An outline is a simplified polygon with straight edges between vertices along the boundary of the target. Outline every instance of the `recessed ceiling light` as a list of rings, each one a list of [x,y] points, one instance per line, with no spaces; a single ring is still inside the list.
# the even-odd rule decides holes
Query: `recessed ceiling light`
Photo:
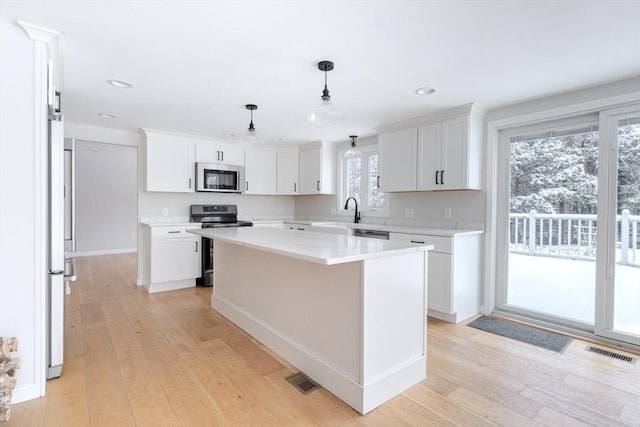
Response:
[[[284,139],[281,137],[273,137],[272,140],[275,141],[281,141]]]
[[[418,89],[414,92],[418,95],[430,95],[436,92],[436,88],[430,87],[422,87]]]
[[[115,87],[122,88],[132,88],[133,84],[129,82],[123,80],[119,80],[112,79],[106,81],[111,85]]]
[[[235,137],[235,134],[231,133],[224,133],[223,135],[226,137]]]
[[[99,116],[103,118],[110,119],[116,119],[118,116],[114,114],[110,113],[98,113],[98,117]]]

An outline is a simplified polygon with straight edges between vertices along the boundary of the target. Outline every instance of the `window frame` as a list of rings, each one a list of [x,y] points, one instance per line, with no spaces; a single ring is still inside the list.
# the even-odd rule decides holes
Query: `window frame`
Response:
[[[336,207],[336,212],[338,216],[353,216],[353,203],[348,210],[343,209],[346,200],[349,196],[347,186],[346,177],[347,159],[343,156],[349,147],[345,147],[337,150],[337,165],[338,179]],[[378,154],[378,163],[380,160],[380,152],[378,144],[357,146],[363,160],[361,180],[361,189],[368,189],[369,183],[369,169],[368,156],[374,154]],[[389,200],[388,193],[385,194],[384,205],[382,208],[374,209],[368,208],[368,192],[364,191],[361,195],[361,200],[358,204],[358,211],[361,213],[371,217],[384,217],[388,216],[389,210]]]

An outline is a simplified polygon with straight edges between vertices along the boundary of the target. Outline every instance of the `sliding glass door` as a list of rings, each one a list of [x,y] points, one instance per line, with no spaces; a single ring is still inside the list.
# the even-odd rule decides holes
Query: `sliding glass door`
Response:
[[[599,203],[607,206],[607,210],[601,214],[601,234],[598,241],[598,248],[603,251],[598,263],[597,280],[600,285],[596,289],[596,317],[595,332],[599,335],[640,345],[640,151],[640,109],[635,106],[601,112],[600,120],[601,137],[600,154],[602,165],[599,181],[608,190],[601,194]]]
[[[595,307],[597,218],[598,208],[598,123],[596,114],[575,120],[550,123],[514,129],[504,134],[506,175],[510,177],[505,183],[506,198],[503,227],[508,228],[507,245],[504,252],[506,272],[498,303],[500,308],[546,321],[584,330],[593,330]]]
[[[632,343],[640,344],[640,187],[640,111],[637,107],[608,111],[581,117],[520,127],[501,132],[501,158],[499,175],[508,178],[501,182],[498,249],[498,268],[496,295],[496,307],[500,310]]]

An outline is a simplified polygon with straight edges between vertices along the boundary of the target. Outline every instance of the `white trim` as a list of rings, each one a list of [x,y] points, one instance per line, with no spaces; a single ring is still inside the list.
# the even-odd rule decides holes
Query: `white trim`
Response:
[[[506,129],[510,127],[521,126],[532,124],[548,120],[561,119],[572,116],[598,112],[603,109],[618,107],[628,104],[632,104],[640,102],[640,91],[622,95],[595,100],[531,113],[495,120],[487,123],[488,125],[500,130]]]
[[[595,327],[594,334],[638,345],[640,345],[640,337],[638,336],[614,330],[615,298],[615,251],[610,243],[615,241],[616,231],[617,193],[618,143],[618,128],[617,121],[624,118],[637,117],[640,112],[640,104],[600,111],[600,135],[599,164],[598,187],[608,191],[599,191],[598,198],[598,217],[599,231],[597,237],[597,248],[601,254],[600,248],[604,248],[604,256],[598,256],[596,260],[596,273],[597,279],[595,303]]]
[[[15,389],[12,392],[11,400],[13,404],[16,404],[35,399],[44,396],[44,394],[40,392],[40,386],[36,383],[24,387],[20,387],[18,382]]]
[[[178,280],[166,282],[153,283],[149,284],[144,282],[142,284],[145,288],[149,294],[161,292],[171,291],[181,289],[196,287],[196,279],[181,279],[183,280]]]
[[[19,20],[16,20],[16,24],[22,28],[26,32],[28,37],[32,40],[45,43],[48,50],[48,57],[53,61],[54,69],[54,86],[59,90],[64,89],[63,66],[62,57],[59,40],[60,32]]]
[[[126,249],[117,249],[107,250],[85,251],[79,251],[69,254],[75,257],[95,256],[102,255],[120,254],[129,253],[136,253],[138,248],[128,248]]]
[[[337,171],[336,206],[336,215],[343,217],[353,217],[353,210],[344,210],[344,203],[348,196],[345,192],[344,183],[346,172],[346,165],[344,161],[344,154],[351,145],[339,148],[336,152],[337,159],[336,164]],[[375,210],[371,210],[362,206],[365,201],[362,196],[359,204],[359,212],[369,217],[387,217],[389,213],[389,193],[385,193],[385,203],[383,208]],[[380,155],[378,143],[359,146],[359,149],[362,154],[361,159],[372,152]],[[366,176],[366,182],[363,182],[362,187],[365,191],[369,183],[368,178],[368,163],[363,161],[362,177]],[[367,167],[366,172],[364,168],[365,163]]]
[[[34,251],[35,255],[33,272],[34,294],[34,323],[36,327],[34,331],[34,376],[37,382],[34,386],[25,388],[23,396],[29,399],[46,395],[47,365],[47,330],[48,326],[47,311],[48,302],[46,289],[49,285],[48,267],[48,220],[49,216],[48,207],[48,124],[47,91],[47,78],[48,60],[45,59],[44,46],[39,43],[34,43],[34,122],[33,126],[34,162],[33,168],[34,180],[34,211],[36,220],[34,234]]]

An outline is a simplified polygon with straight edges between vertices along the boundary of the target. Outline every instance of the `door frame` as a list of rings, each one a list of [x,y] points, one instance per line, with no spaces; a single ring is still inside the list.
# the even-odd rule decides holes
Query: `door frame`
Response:
[[[580,129],[599,124],[599,116],[593,113],[575,115],[561,119],[548,119],[525,125],[513,127],[499,131],[499,142],[497,171],[498,175],[504,178],[499,184],[496,193],[499,211],[497,213],[496,248],[497,260],[499,267],[496,272],[496,290],[495,294],[496,308],[499,312],[514,314],[519,316],[538,320],[550,325],[558,325],[570,329],[593,333],[594,329],[592,325],[580,321],[544,313],[520,307],[506,305],[508,293],[508,267],[509,253],[508,234],[510,194],[510,153],[511,149],[510,142],[510,137],[552,131],[558,131]]]
[[[501,210],[498,194],[499,188],[499,180],[504,178],[498,175],[499,151],[501,143],[500,132],[510,128],[523,126],[540,122],[566,118],[591,113],[597,113],[602,110],[640,103],[640,92],[635,91],[621,95],[613,96],[567,105],[561,105],[561,101],[554,97],[548,100],[546,104],[538,102],[513,107],[514,116],[510,116],[508,111],[501,109],[491,113],[485,118],[486,126],[485,178],[486,197],[484,265],[483,290],[481,312],[485,314],[493,314],[496,310],[496,278],[501,266],[497,264],[505,257],[498,257],[498,239],[504,236],[504,231],[500,232],[498,224],[498,215]],[[578,330],[573,333],[593,338],[593,334]],[[549,109],[538,111],[532,111],[542,105],[551,105]],[[605,337],[601,337],[602,341],[610,341]]]
[[[601,111],[599,117],[600,134],[599,149],[599,164],[609,166],[605,168],[599,166],[598,188],[608,190],[598,192],[598,206],[604,209],[598,209],[598,216],[599,232],[597,238],[597,248],[605,248],[603,257],[597,257],[596,272],[596,280],[595,335],[602,336],[640,346],[640,336],[614,330],[615,290],[615,245],[611,246],[610,241],[615,242],[616,234],[617,187],[618,151],[618,121],[625,118],[636,117],[640,116],[640,104],[635,104],[622,107],[614,108]]]

